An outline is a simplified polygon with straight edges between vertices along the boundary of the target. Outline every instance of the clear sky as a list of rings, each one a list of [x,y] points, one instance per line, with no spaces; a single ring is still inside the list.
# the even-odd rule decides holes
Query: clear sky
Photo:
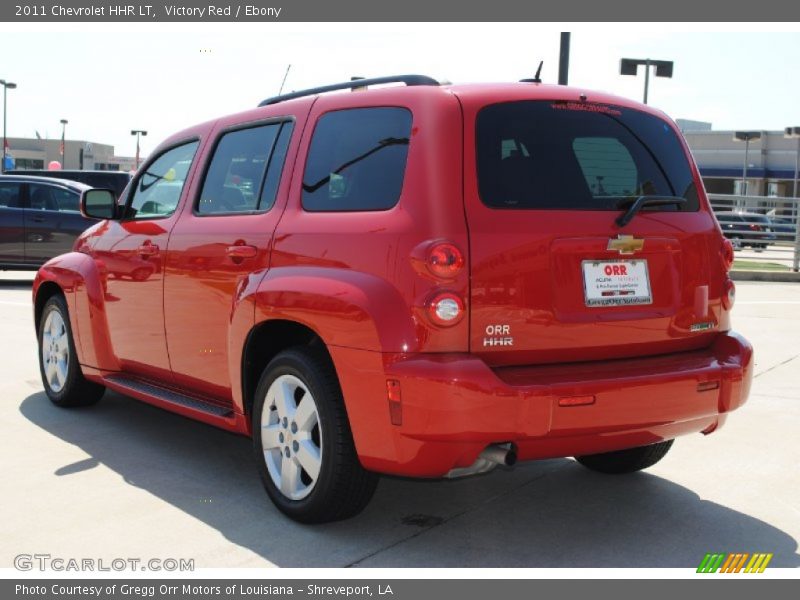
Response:
[[[19,88],[8,93],[8,136],[61,136],[60,118],[68,119],[67,138],[114,144],[118,155],[134,155],[135,144],[130,129],[149,130],[141,145],[144,155],[169,134],[192,124],[255,106],[263,98],[277,93],[288,64],[292,64],[285,91],[345,80],[353,75],[372,76],[419,72],[458,83],[473,81],[513,81],[533,75],[540,59],[544,61],[543,80],[557,82],[559,31],[573,31],[569,84],[641,99],[644,76],[626,77],[617,74],[620,57],[675,60],[674,79],[651,78],[650,102],[674,117],[711,121],[716,129],[780,129],[800,122],[800,25],[753,26],[759,29],[703,31],[704,26],[629,24],[312,24],[266,23],[262,24],[134,24],[82,25],[0,24],[3,51],[0,78],[18,83]]]

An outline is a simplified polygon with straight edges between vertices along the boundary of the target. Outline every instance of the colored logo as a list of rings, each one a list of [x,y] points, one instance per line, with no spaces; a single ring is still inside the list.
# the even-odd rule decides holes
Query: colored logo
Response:
[[[609,239],[607,247],[608,251],[616,250],[622,255],[629,255],[641,250],[644,245],[644,239],[639,238],[629,235],[624,235],[620,234],[616,238]]]
[[[751,554],[745,553],[707,553],[704,557],[697,569],[696,573],[713,573],[717,572],[722,573],[763,573],[773,556],[773,553],[755,553]]]

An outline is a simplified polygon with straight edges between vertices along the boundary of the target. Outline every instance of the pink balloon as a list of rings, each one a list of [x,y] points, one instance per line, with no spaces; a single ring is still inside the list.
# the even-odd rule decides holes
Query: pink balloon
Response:
[[[48,165],[48,170],[53,171],[62,170],[62,166],[60,162],[53,160],[55,161],[50,161]]]

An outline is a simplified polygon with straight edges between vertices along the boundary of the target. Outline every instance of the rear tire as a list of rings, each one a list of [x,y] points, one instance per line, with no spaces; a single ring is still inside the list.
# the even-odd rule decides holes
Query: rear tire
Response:
[[[345,519],[360,513],[371,499],[377,486],[378,476],[363,469],[356,453],[339,383],[334,369],[325,353],[305,347],[297,347],[279,353],[265,368],[257,388],[252,415],[254,452],[262,482],[268,494],[278,509],[291,518],[301,523],[321,523]]]
[[[576,460],[585,467],[595,471],[610,474],[622,474],[636,472],[652,466],[661,460],[667,453],[675,440],[668,440],[660,443],[617,451],[592,455],[576,456]]]
[[[56,294],[47,300],[43,309],[38,332],[40,371],[45,392],[53,404],[62,407],[88,406],[97,403],[104,393],[105,388],[84,378],[78,360],[70,324],[66,302],[63,296]]]

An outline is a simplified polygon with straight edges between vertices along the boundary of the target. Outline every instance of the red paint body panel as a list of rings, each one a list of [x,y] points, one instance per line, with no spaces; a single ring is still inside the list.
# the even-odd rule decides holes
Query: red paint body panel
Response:
[[[176,134],[152,154],[190,137],[201,140],[177,209],[170,217],[145,221],[106,221],[93,226],[76,241],[76,251],[51,260],[40,271],[32,289],[35,298],[44,285],[57,284],[67,297],[79,358],[86,377],[160,407],[233,431],[250,434],[242,368],[247,338],[258,325],[277,319],[308,327],[325,343],[339,376],[356,448],[364,466],[376,472],[436,478],[457,467],[468,467],[489,443],[515,442],[521,460],[611,451],[716,428],[747,399],[752,375],[752,347],[730,330],[730,312],[722,304],[728,278],[721,253],[723,238],[708,205],[696,167],[689,157],[702,208],[696,213],[643,212],[621,231],[612,224],[618,211],[502,211],[486,207],[478,197],[475,169],[475,118],[486,104],[518,100],[577,99],[581,91],[563,86],[501,85],[388,88],[297,99],[233,115]],[[405,178],[398,204],[389,210],[372,212],[306,212],[301,205],[303,171],[316,122],[329,111],[371,106],[408,108],[413,118]],[[274,207],[263,214],[199,216],[193,211],[217,138],[230,128],[286,117],[295,122]],[[586,309],[580,261],[620,258],[606,246],[619,232],[646,239],[637,257],[648,260],[653,293],[652,305]],[[232,410],[222,418],[126,388],[108,377],[122,373]],[[464,266],[453,279],[436,279],[424,266],[427,249],[438,241],[452,242],[464,256]],[[467,315],[452,327],[434,326],[426,313],[428,301],[439,292],[452,292],[463,300]],[[589,93],[587,99],[664,116],[651,108],[611,96]],[[514,346],[484,347],[482,341],[489,326],[514,338]],[[398,381],[401,400],[391,418],[386,379]],[[594,397],[593,403],[559,407],[560,398]],[[246,256],[232,257],[225,249],[240,244],[255,248]],[[137,250],[145,243],[159,248],[145,256]],[[711,330],[691,330],[699,322],[711,323]]]
[[[493,365],[518,365],[632,357],[684,351],[708,346],[718,330],[726,330],[727,317],[721,306],[724,273],[716,260],[723,241],[705,195],[701,178],[684,144],[702,209],[696,213],[641,212],[623,229],[614,225],[619,211],[581,210],[507,210],[487,207],[480,199],[476,169],[468,168],[464,170],[465,202],[469,224],[472,267],[471,351]],[[610,237],[623,234],[646,240],[643,249],[634,258],[647,260],[654,303],[642,306],[586,307],[581,266],[584,260],[618,260],[626,257],[606,248]],[[476,165],[475,121],[480,110],[489,104],[536,99],[536,95],[518,85],[502,93],[481,86],[457,92],[464,108],[466,165]],[[485,327],[498,323],[508,325],[514,337],[513,348],[484,347]],[[664,118],[663,114],[616,97],[587,92],[589,101],[632,108]],[[703,286],[710,292],[708,314],[694,315],[696,290]],[[548,90],[548,99],[579,100],[575,90]],[[699,321],[712,323],[715,331],[703,336],[688,329]],[[666,119],[680,140],[681,136],[670,120]]]
[[[178,387],[197,393],[206,394],[227,403],[234,403],[234,392],[241,380],[238,368],[232,368],[231,362],[240,363],[242,341],[254,324],[254,306],[244,292],[262,277],[269,265],[273,234],[285,206],[294,161],[287,160],[282,182],[272,209],[261,214],[225,215],[198,215],[195,209],[203,184],[203,177],[196,177],[188,187],[185,200],[180,210],[180,218],[171,233],[168,246],[164,292],[165,329],[174,381]],[[243,121],[241,115],[220,119],[206,135],[214,139],[234,127],[241,127],[243,123],[260,124],[265,122],[264,114],[254,113],[253,117]],[[271,115],[266,120],[276,118],[294,121],[295,127],[300,131],[307,117],[310,101],[302,105]],[[238,258],[229,256],[226,250],[231,246],[252,246],[255,256]],[[205,172],[212,156],[208,153],[196,159],[200,173]],[[294,135],[287,156],[296,156],[300,135]],[[202,306],[203,310],[186,310],[190,306]],[[236,398],[236,405],[242,407],[240,392]]]
[[[437,88],[391,88],[365,94],[353,93],[320,97],[313,106],[304,135],[290,192],[290,200],[276,232],[271,267],[275,270],[299,267],[315,267],[317,278],[326,279],[323,270],[328,270],[332,288],[317,287],[304,308],[302,298],[293,298],[289,303],[303,309],[309,308],[317,314],[319,331],[338,330],[351,339],[324,339],[328,343],[386,352],[460,352],[468,350],[468,323],[466,319],[454,327],[435,330],[424,314],[425,304],[437,290],[450,290],[467,297],[469,264],[456,279],[441,283],[420,275],[411,257],[419,245],[441,239],[451,240],[467,255],[468,240],[460,186],[462,167],[460,152],[462,123],[457,99]],[[370,212],[306,212],[300,205],[302,178],[312,126],[320,116],[332,110],[363,106],[401,106],[411,110],[413,118],[409,153],[402,193],[396,206],[390,210]],[[340,299],[336,292],[340,283],[357,277],[365,284],[352,307],[353,296],[339,308],[334,308]],[[381,310],[387,318],[367,320],[357,314],[362,308],[368,314]],[[276,305],[264,304],[267,310]]]
[[[333,347],[332,352],[346,397],[360,401],[347,403],[357,449],[365,467],[381,472],[437,478],[454,468],[469,466],[489,443],[516,442],[521,460],[604,452],[671,439],[676,435],[700,432],[719,425],[720,416],[738,408],[747,398],[752,377],[752,347],[735,333],[719,336],[710,349],[637,359],[493,369],[472,354],[452,354],[390,355]],[[385,391],[387,377],[401,382],[403,425],[391,426]],[[559,407],[559,398],[592,394],[597,400],[591,406]],[[698,392],[698,384],[718,380],[720,388]]]

